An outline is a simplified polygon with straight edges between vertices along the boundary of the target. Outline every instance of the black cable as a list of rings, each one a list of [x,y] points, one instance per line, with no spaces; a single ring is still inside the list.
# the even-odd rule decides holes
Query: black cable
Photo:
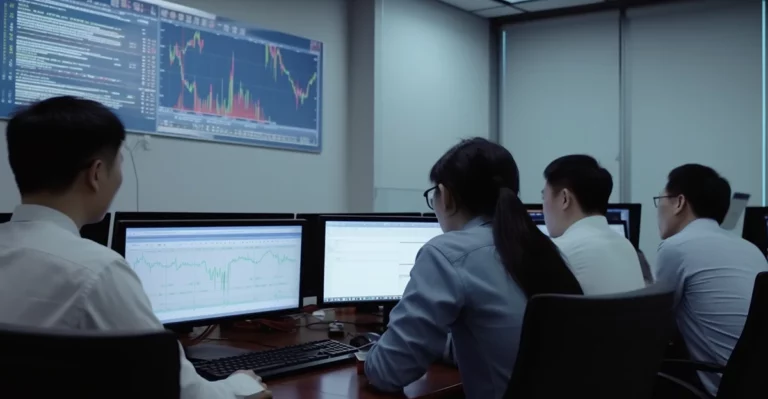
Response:
[[[132,148],[125,145],[125,148],[127,151],[131,160],[132,167],[134,172],[136,197],[135,199],[136,203],[136,211],[139,212],[140,206],[140,190],[139,177],[135,160],[134,155],[134,151],[142,141],[140,140],[135,142]]]

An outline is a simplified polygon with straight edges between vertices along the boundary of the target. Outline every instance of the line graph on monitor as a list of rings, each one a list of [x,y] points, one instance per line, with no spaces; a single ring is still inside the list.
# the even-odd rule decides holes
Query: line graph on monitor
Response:
[[[301,251],[297,245],[283,247],[201,248],[192,249],[185,248],[133,251],[126,254],[126,258],[139,277],[149,297],[155,312],[170,312],[211,307],[219,307],[249,303],[291,299],[298,296],[299,255]]]
[[[165,55],[161,57],[160,74],[160,105],[180,111],[204,115],[246,120],[279,126],[308,129],[318,129],[318,85],[319,59],[316,54],[264,42],[258,42],[216,33],[194,30],[168,23],[161,23],[161,47]]]

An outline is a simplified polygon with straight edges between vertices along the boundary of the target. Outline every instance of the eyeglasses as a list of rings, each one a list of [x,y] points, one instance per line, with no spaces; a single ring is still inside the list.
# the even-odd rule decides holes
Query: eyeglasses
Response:
[[[665,195],[663,196],[659,196],[653,197],[653,198],[654,205],[657,209],[659,204],[660,199],[667,198],[673,198],[677,196],[671,195]]]
[[[432,210],[434,210],[434,196],[435,192],[438,187],[437,185],[426,190],[423,194],[424,197],[426,201],[428,207]]]

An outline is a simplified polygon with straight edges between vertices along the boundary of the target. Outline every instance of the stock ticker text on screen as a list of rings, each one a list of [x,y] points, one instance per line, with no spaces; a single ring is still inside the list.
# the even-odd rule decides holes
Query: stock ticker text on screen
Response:
[[[148,2],[121,0],[0,0],[2,8],[2,63],[0,67],[0,117],[7,117],[19,106],[52,96],[71,95],[96,100],[110,107],[119,115],[130,131],[187,138],[318,152],[322,149],[321,120],[322,43],[283,33],[253,28],[248,25],[182,6],[169,5],[164,7]]]

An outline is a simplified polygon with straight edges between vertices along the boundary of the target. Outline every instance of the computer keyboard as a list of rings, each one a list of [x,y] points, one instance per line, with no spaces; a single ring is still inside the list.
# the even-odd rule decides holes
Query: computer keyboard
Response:
[[[297,345],[262,351],[245,353],[241,355],[210,360],[202,360],[190,359],[200,375],[209,380],[218,380],[226,378],[234,372],[240,370],[252,370],[263,379],[274,378],[288,374],[293,374],[319,367],[325,367],[354,359],[357,348],[334,340],[321,340]]]

